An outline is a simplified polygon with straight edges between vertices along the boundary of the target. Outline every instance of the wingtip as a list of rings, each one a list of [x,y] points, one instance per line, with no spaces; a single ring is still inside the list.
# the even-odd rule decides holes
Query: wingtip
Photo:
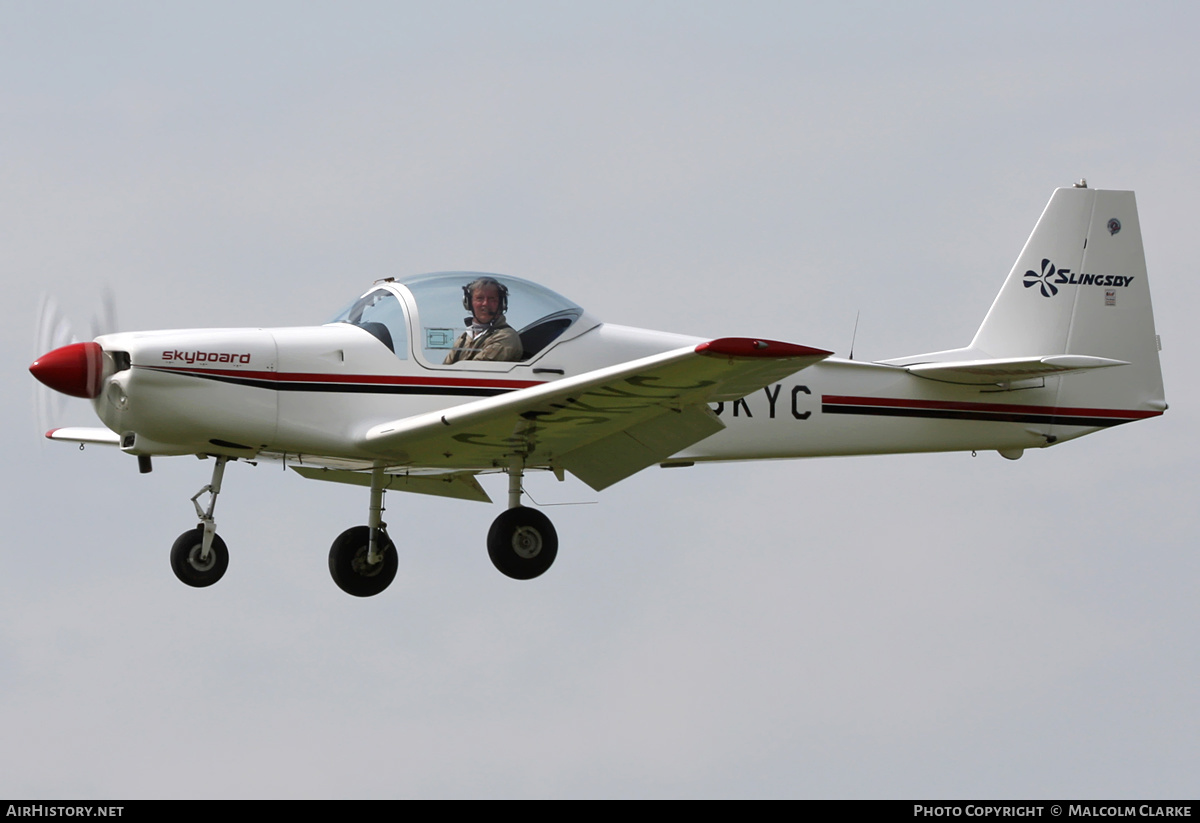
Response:
[[[750,338],[730,337],[711,340],[697,345],[695,351],[699,354],[736,357],[773,358],[818,357],[829,357],[833,352],[795,344],[758,338]]]

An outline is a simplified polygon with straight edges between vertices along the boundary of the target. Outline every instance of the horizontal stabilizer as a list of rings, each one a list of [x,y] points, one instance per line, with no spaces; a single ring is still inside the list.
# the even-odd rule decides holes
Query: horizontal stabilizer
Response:
[[[978,385],[1002,383],[1114,366],[1129,365],[1127,361],[1091,356],[1065,354],[1039,357],[1007,358],[919,364],[906,366],[907,371],[916,376],[949,383]]]
[[[45,435],[47,439],[59,441],[118,446],[120,442],[120,435],[106,428],[92,427],[64,427],[48,430]]]
[[[388,475],[383,489],[389,491],[403,491],[491,503],[491,499],[471,472],[456,472],[442,475],[420,475],[400,474]],[[304,478],[370,487],[372,478],[370,472],[340,470],[312,467],[292,466],[291,468]]]

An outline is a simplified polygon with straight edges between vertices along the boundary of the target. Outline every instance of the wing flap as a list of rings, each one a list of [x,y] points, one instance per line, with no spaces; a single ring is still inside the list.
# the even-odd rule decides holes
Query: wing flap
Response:
[[[403,491],[491,503],[491,498],[470,472],[456,472],[442,475],[389,474],[383,489],[391,491]],[[313,467],[291,466],[294,471],[308,479],[370,487],[371,483],[371,473]]]
[[[651,465],[659,463],[685,448],[721,430],[725,426],[705,404],[676,411],[667,411],[626,430],[620,431],[564,455],[559,464],[597,491],[600,491]]]
[[[907,371],[917,376],[944,382],[982,385],[1015,381],[1108,367],[1128,365],[1128,361],[1081,355],[1055,355],[1050,356],[963,361],[919,364],[906,366]]]

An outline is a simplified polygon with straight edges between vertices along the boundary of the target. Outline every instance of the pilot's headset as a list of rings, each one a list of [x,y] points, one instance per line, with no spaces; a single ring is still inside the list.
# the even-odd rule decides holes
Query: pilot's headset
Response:
[[[508,288],[493,277],[483,277],[475,280],[463,287],[463,308],[469,312],[473,312],[472,297],[475,290],[480,287],[489,285],[497,288],[499,296],[499,313],[506,313],[508,306]]]

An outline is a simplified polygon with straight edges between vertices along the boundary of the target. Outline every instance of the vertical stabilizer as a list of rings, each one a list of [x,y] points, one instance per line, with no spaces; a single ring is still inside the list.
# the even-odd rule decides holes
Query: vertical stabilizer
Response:
[[[1105,358],[1129,363],[1098,374],[1063,376],[1058,399],[1059,406],[1159,410],[1165,408],[1159,360],[1143,246],[1134,192],[1062,187],[1055,191],[969,348],[979,356],[995,358],[1035,357],[1066,354]]]

